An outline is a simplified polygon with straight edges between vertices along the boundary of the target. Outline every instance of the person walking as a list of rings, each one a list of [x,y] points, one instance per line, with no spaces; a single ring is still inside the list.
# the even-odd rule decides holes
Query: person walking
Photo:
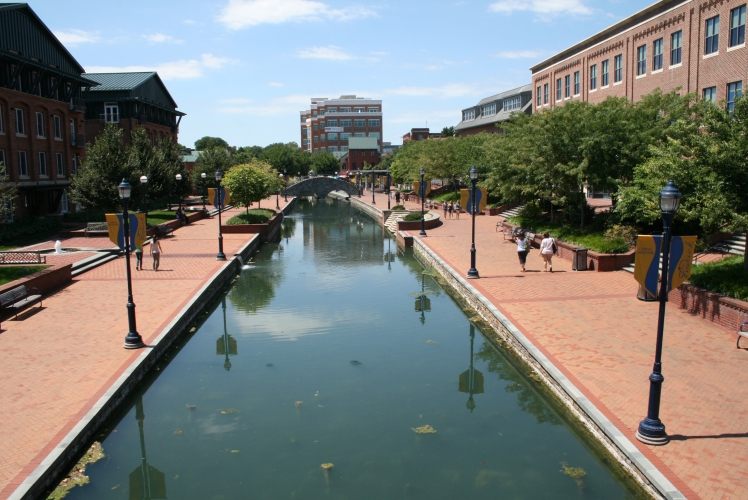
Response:
[[[451,219],[453,215],[454,206],[452,202],[450,200],[448,207],[448,218],[450,218]]]
[[[517,245],[517,251],[518,257],[522,272],[526,272],[526,262],[527,256],[529,252],[529,243],[527,233],[523,231],[515,236],[515,238]]]
[[[150,250],[151,255],[153,262],[153,270],[157,272],[160,264],[160,257],[162,250],[159,239],[157,234],[154,234],[151,241]]]
[[[541,256],[544,262],[544,271],[548,271],[553,272],[552,265],[552,258],[555,253],[557,253],[557,247],[554,238],[550,237],[549,232],[544,232],[542,240],[539,247]]]
[[[443,205],[444,218],[445,220],[447,219],[448,211],[448,203],[445,201],[444,200]]]
[[[143,251],[141,246],[136,246],[135,250],[136,264],[136,270],[142,270],[143,256]]]
[[[460,218],[460,214],[461,208],[459,201],[458,200],[455,204],[454,211],[455,209],[456,218],[458,219]]]

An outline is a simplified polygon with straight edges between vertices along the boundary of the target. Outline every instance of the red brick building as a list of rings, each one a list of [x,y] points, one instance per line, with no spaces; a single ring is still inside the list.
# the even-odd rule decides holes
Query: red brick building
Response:
[[[666,92],[676,90],[682,93],[693,93],[715,102],[723,102],[729,109],[743,92],[744,81],[748,75],[748,51],[745,44],[746,2],[735,0],[662,0],[532,67],[533,112],[558,106],[570,100],[598,103],[609,97],[625,97],[634,102],[657,88]]]
[[[430,132],[430,128],[412,128],[411,130],[402,136],[402,140],[403,144],[410,141],[420,141],[424,140],[441,138],[442,134],[439,132]]]
[[[348,138],[374,138],[380,149],[382,144],[382,101],[350,95],[344,95],[339,98],[332,99],[324,98],[312,98],[310,109],[300,112],[300,126],[301,148],[307,152],[322,151],[328,151],[340,158],[349,150]]]

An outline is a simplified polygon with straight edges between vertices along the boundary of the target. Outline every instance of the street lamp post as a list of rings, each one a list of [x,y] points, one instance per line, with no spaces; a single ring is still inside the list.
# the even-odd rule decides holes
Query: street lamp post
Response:
[[[203,212],[205,212],[206,208],[205,204],[207,192],[207,183],[206,185],[207,173],[203,171],[200,175],[202,186],[202,197],[201,195],[202,202],[202,206]]]
[[[421,226],[419,234],[421,236],[426,236],[425,225],[424,200],[425,196],[425,180],[424,182],[425,171],[422,166],[420,169],[420,176],[419,195],[421,199]]]
[[[223,251],[223,243],[221,213],[223,206],[223,201],[221,181],[224,173],[219,169],[215,171],[215,178],[217,186],[216,191],[218,214],[218,252],[216,256],[216,260],[225,261],[226,257]]]
[[[182,177],[181,173],[177,173],[175,176],[176,182],[177,180],[176,187],[177,194],[178,200],[178,208],[181,212],[182,204],[182,198],[180,190],[181,189],[181,185]]]
[[[388,210],[390,209],[391,201],[390,199],[391,195],[391,178],[389,172],[387,174],[386,184],[387,183],[386,189],[387,195],[387,206]]]
[[[478,175],[476,167],[472,166],[469,171],[469,175],[472,187],[471,188],[471,192],[470,207],[472,218],[471,244],[470,255],[470,268],[467,273],[467,278],[479,278],[479,274],[476,265],[475,229],[475,221],[477,208],[476,197],[476,186]]]
[[[372,204],[375,205],[375,185],[374,187],[375,181],[375,175],[372,171],[371,183],[372,199]]]
[[[280,182],[279,185],[278,189],[276,193],[276,209],[280,209],[279,202],[280,186]],[[279,178],[281,179],[283,178],[283,174],[279,173]]]
[[[123,230],[125,253],[127,287],[128,295],[127,302],[128,326],[128,332],[125,338],[124,344],[124,348],[129,349],[134,349],[144,347],[143,339],[138,332],[136,327],[135,306],[133,301],[130,259],[130,234],[128,205],[131,194],[131,186],[127,180],[124,178],[118,187],[119,194],[123,207]]]
[[[148,178],[146,175],[142,175],[139,179],[142,188],[143,194],[143,210],[145,217],[146,231],[147,229],[147,218],[148,214],[147,201],[147,188]]]
[[[286,191],[287,185],[287,173],[285,169],[283,173],[284,185],[284,201],[288,202],[287,193],[287,189]]]
[[[663,343],[664,317],[669,288],[669,258],[671,239],[671,223],[678,208],[681,195],[677,187],[672,181],[668,181],[666,185],[660,192],[660,205],[663,223],[662,249],[661,256],[661,277],[659,293],[659,306],[656,347],[653,371],[650,376],[650,387],[647,416],[639,424],[636,436],[641,442],[652,445],[663,445],[669,441],[665,428],[659,417],[661,389],[664,378],[661,372],[661,359]]]

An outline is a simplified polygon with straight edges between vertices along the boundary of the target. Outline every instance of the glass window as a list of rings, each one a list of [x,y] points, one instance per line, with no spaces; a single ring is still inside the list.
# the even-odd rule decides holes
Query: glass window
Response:
[[[350,119],[344,119],[340,120],[340,126],[345,127],[350,127],[352,124],[352,120]]]
[[[544,83],[543,88],[543,104],[548,104],[549,100],[549,85],[548,83]]]
[[[358,119],[354,120],[354,126],[357,127],[364,127],[366,123],[366,120],[362,119]]]
[[[522,108],[521,107],[521,96],[518,95],[508,98],[503,101],[502,107],[503,111],[510,111]],[[496,106],[494,102],[494,108]]]
[[[338,120],[336,119],[327,119],[326,124],[328,126],[338,126]]]
[[[717,52],[719,47],[719,16],[715,16],[706,20],[705,39],[705,44],[704,53],[709,54]]]
[[[0,165],[5,165],[5,151],[4,149],[0,149]],[[9,174],[6,169],[6,176],[10,175]]]
[[[574,95],[579,95],[580,93],[580,73],[581,72],[578,71],[574,72]]]
[[[79,159],[80,158],[76,155],[74,155],[72,159],[72,174],[76,174],[78,169]]]
[[[340,107],[340,112],[350,112],[351,110],[351,108],[347,106],[342,106],[344,107]]]
[[[46,157],[46,153],[44,152],[38,152],[39,175],[45,177],[48,175],[47,170]]]
[[[18,168],[19,176],[24,177],[28,177],[28,165],[27,160],[26,151],[18,151]]]
[[[64,177],[65,175],[64,170],[64,166],[63,155],[60,153],[56,153],[56,173],[57,177]]]
[[[3,107],[0,103],[0,134],[4,134],[5,133],[4,124],[4,118]]]
[[[488,116],[495,115],[497,111],[497,105],[495,102],[483,106],[482,109],[482,115],[484,116]]]
[[[659,38],[653,42],[653,53],[652,70],[655,71],[659,70],[663,68],[663,39]]]
[[[119,123],[119,111],[117,103],[105,103],[104,108],[104,119],[106,123]]]
[[[570,75],[566,75],[564,78],[564,97],[569,97],[570,95],[570,84],[571,80]]]
[[[556,80],[556,100],[561,100],[562,96],[562,81],[560,78]]]
[[[616,55],[614,59],[614,82],[617,83],[622,81],[623,74],[623,70],[622,55]]]
[[[380,133],[378,132],[369,132],[368,135],[368,137],[379,139],[380,137]]]
[[[475,119],[475,109],[471,108],[472,109],[464,110],[463,113],[463,121],[467,121]]]
[[[327,140],[330,141],[337,141],[339,136],[338,137],[338,133],[327,133]]]
[[[536,89],[536,106],[538,107],[542,105],[542,86],[537,86]]]
[[[368,121],[368,125],[371,127],[376,127],[380,126],[380,120],[378,119],[369,119]]]
[[[597,66],[598,65],[594,64],[590,66],[590,82],[589,84],[590,90],[595,90],[597,87]]]
[[[46,136],[45,132],[44,119],[44,114],[41,112],[36,112],[36,119],[37,137],[38,137],[42,138]]]
[[[647,71],[646,50],[646,45],[642,45],[637,48],[637,76],[645,75]]]
[[[368,110],[369,113],[379,113],[380,111],[378,107],[369,107]]]
[[[604,87],[608,86],[609,82],[609,62],[607,59],[601,62],[601,86]]]
[[[62,139],[61,127],[61,119],[59,115],[53,115],[53,128],[54,138],[60,140]]]
[[[729,114],[734,110],[735,105],[735,101],[742,96],[742,81],[738,81],[736,82],[728,83],[727,88],[727,103],[726,108]]]
[[[76,128],[74,120],[70,119],[70,137],[71,145],[76,145],[76,139],[77,141],[76,132]]]
[[[717,103],[717,98],[716,87],[712,87],[704,88],[703,91],[703,98],[705,101],[709,101],[713,103]]]
[[[19,108],[15,108],[16,128],[16,135],[25,135],[25,131],[24,116],[23,109]]]
[[[671,34],[671,53],[670,66],[674,65],[681,64],[682,60],[682,31],[680,30]]]
[[[729,47],[745,44],[746,8],[746,4],[730,10],[730,30]]]

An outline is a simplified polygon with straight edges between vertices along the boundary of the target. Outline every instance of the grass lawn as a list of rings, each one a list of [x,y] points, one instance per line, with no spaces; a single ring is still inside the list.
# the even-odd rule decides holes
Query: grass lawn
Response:
[[[40,265],[38,266],[0,266],[0,285],[7,283],[42,270],[49,266]]]
[[[149,226],[155,226],[167,222],[172,221],[176,219],[176,212],[167,210],[155,210],[148,212],[147,222]]]
[[[693,266],[690,281],[693,285],[730,297],[745,301],[748,301],[748,272],[743,268],[743,256],[736,256],[723,259],[719,261],[696,266]]]
[[[273,210],[257,208],[258,209],[249,209],[249,210],[236,215],[230,218],[226,224],[228,225],[257,224],[267,223],[275,214]]]

